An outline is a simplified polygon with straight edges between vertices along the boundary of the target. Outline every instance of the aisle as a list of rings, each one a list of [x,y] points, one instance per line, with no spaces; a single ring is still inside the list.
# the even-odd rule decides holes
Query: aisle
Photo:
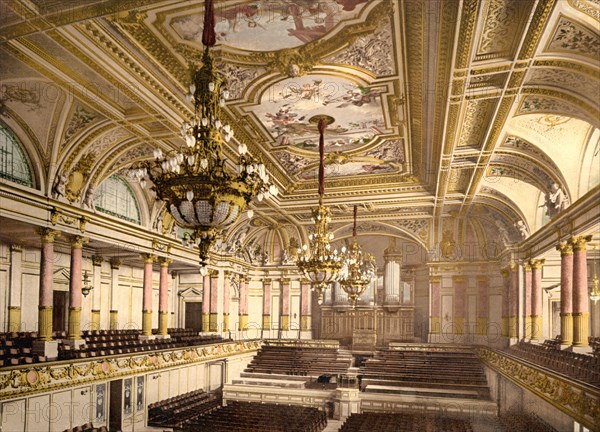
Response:
[[[328,422],[327,427],[321,432],[337,432],[344,422],[339,420],[328,419]]]

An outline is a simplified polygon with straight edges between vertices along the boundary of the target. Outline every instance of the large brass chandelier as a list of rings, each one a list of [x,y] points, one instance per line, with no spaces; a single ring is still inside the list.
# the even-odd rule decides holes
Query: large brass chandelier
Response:
[[[354,218],[352,242],[349,248],[342,248],[342,265],[340,270],[338,282],[342,288],[348,295],[352,308],[356,308],[357,301],[360,296],[366,289],[376,275],[376,264],[374,256],[368,253],[363,252],[357,240],[357,207],[355,204],[354,209]]]
[[[201,68],[193,71],[188,98],[194,105],[194,116],[182,124],[181,133],[185,143],[179,150],[163,154],[160,148],[154,149],[154,160],[132,169],[133,176],[143,182],[147,176],[151,182],[157,198],[165,203],[167,209],[179,226],[189,231],[189,240],[198,246],[201,270],[205,274],[210,247],[220,238],[222,231],[232,225],[255,197],[260,201],[278,194],[278,188],[272,183],[264,165],[250,155],[246,144],[239,142],[238,148],[239,158],[237,162],[227,162],[223,155],[223,146],[231,141],[234,135],[234,129],[219,118],[220,111],[229,95],[224,77],[216,71],[209,49],[216,41],[214,26],[214,8],[212,0],[206,0],[205,5],[204,27],[202,41],[205,47]],[[251,217],[252,209],[247,214]]]
[[[312,117],[309,121],[317,124],[320,136],[319,141],[320,162],[319,169],[319,207],[312,212],[315,229],[309,236],[309,244],[304,244],[302,248],[298,250],[299,255],[297,264],[302,273],[311,283],[311,289],[318,294],[318,303],[322,304],[325,287],[337,279],[341,266],[341,259],[336,250],[332,248],[330,243],[333,239],[333,233],[329,233],[328,226],[331,220],[330,210],[323,204],[324,188],[324,132],[328,124],[334,122],[333,118],[324,115]]]

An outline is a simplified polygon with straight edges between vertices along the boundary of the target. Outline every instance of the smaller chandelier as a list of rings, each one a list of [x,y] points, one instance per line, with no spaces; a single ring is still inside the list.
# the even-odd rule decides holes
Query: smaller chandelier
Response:
[[[374,256],[368,253],[363,253],[357,239],[357,232],[356,228],[357,222],[357,207],[355,204],[354,209],[354,219],[352,243],[348,249],[342,247],[342,266],[340,272],[338,281],[342,288],[348,295],[352,308],[356,308],[357,300],[374,278],[376,275],[376,264]]]
[[[240,142],[237,148],[240,157],[236,162],[226,161],[223,155],[223,147],[233,139],[234,129],[220,119],[220,111],[229,95],[224,77],[215,70],[209,48],[215,44],[213,1],[207,0],[205,4],[205,17],[202,41],[205,46],[201,69],[193,71],[187,99],[194,104],[194,116],[182,124],[181,133],[185,143],[180,149],[164,154],[160,148],[154,150],[154,159],[131,169],[131,175],[144,186],[146,177],[152,182],[157,199],[164,202],[167,210],[173,217],[178,226],[188,231],[184,241],[198,246],[201,274],[206,274],[210,248],[222,237],[221,233],[235,223],[251,201],[255,198],[259,201],[278,194],[278,188],[272,183],[264,165],[250,155],[246,144]],[[248,210],[248,218],[253,214],[252,210]]]
[[[324,188],[324,129],[335,120],[331,117],[323,115],[312,117],[309,121],[317,124],[320,136],[319,143],[320,160],[319,171],[319,207],[312,211],[315,230],[309,237],[309,245],[304,244],[298,251],[298,259],[297,264],[302,273],[311,283],[312,290],[318,294],[318,303],[322,305],[324,291],[327,285],[337,280],[341,265],[341,259],[336,249],[332,249],[330,242],[335,238],[328,230],[328,225],[331,220],[330,210],[323,204]]]

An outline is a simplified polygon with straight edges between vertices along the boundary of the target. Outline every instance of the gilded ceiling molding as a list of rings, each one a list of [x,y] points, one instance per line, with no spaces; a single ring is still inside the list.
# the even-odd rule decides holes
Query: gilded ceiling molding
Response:
[[[18,8],[19,14],[24,16],[25,20],[0,28],[0,39],[8,40],[34,33],[48,30],[81,21],[110,15],[136,8],[149,6],[154,3],[162,3],[162,0],[105,0],[93,3],[82,2],[78,6],[72,2],[63,3],[59,2],[36,2],[36,8],[27,7],[28,2],[15,2]],[[56,6],[62,3],[63,7],[57,11]]]
[[[441,15],[439,25],[440,30],[438,56],[438,75],[436,79],[436,83],[444,83],[444,91],[436,91],[436,97],[434,105],[434,111],[433,134],[430,143],[423,143],[432,147],[432,152],[426,157],[431,160],[431,155],[439,155],[442,151],[442,146],[444,142],[444,120],[447,113],[447,103],[448,93],[446,87],[451,79],[452,73],[452,62],[454,50],[454,43],[456,36],[456,24],[458,17],[459,6],[457,2],[452,0],[441,3]],[[427,168],[433,172],[438,167],[434,165]],[[427,180],[431,184],[431,178]],[[422,153],[419,158],[423,158]],[[434,162],[438,159],[434,157]],[[411,37],[409,34],[405,37]],[[410,82],[411,88],[413,83]],[[410,148],[414,148],[413,144]]]
[[[543,87],[554,87],[562,91],[572,94],[581,99],[586,99],[593,104],[600,106],[598,99],[600,92],[600,80],[586,76],[574,71],[555,68],[536,68],[531,69],[528,75],[526,86]]]
[[[491,122],[498,100],[496,99],[480,99],[466,102],[466,106],[463,117],[461,121],[460,128],[461,132],[455,146],[456,150],[461,147],[480,148],[488,126]]]
[[[563,59],[559,60],[549,59],[551,60],[539,59],[538,60],[534,60],[533,65],[535,67],[547,67],[565,69],[581,73],[586,75],[597,80],[600,80],[600,72],[598,68],[568,60]]]
[[[487,0],[484,24],[479,39],[477,50],[474,61],[478,61],[496,59],[502,58],[507,59],[512,59],[516,50],[534,2],[525,2],[521,0]]]
[[[600,22],[600,1],[596,0],[567,0],[570,6]]]
[[[146,12],[141,12],[133,10],[126,15],[122,14],[114,17],[107,21],[124,36],[128,38],[134,45],[137,45],[149,53],[152,57],[175,77],[178,85],[186,88],[186,84],[189,80],[189,73],[188,68],[181,64],[180,59],[176,57],[148,27],[146,20],[148,16]],[[161,34],[168,39],[175,51],[180,52],[181,44],[174,40],[169,33],[163,31]],[[184,59],[191,61],[199,61],[200,57],[200,53],[196,53],[193,57],[188,56],[191,53],[185,53]],[[157,25],[161,23],[161,13],[159,13],[157,22],[152,24]],[[87,25],[87,30],[91,32],[91,26]]]
[[[518,58],[520,60],[528,59],[532,57],[539,43],[541,37],[546,27],[552,11],[558,0],[540,0],[535,11],[528,27],[527,33],[523,42]]]
[[[162,97],[164,103],[177,111],[183,117],[191,116],[191,108],[181,103],[170,90],[167,90],[162,82],[165,78],[169,78],[169,74],[165,74],[159,78],[151,75],[135,61],[131,58],[138,56],[131,53],[124,52],[122,46],[117,45],[102,31],[97,26],[87,22],[80,27],[85,30],[91,38],[94,43],[103,45],[108,53],[112,53],[130,70],[135,72],[138,78],[144,81],[154,92]],[[83,59],[90,67],[130,97],[145,111],[154,115],[158,114],[154,108],[146,103],[138,96],[111,75],[102,70],[97,70],[96,63],[84,55],[80,53],[79,57]],[[181,86],[183,94],[187,88],[187,78],[183,83],[179,82],[175,82],[174,84]],[[168,71],[175,66],[171,64],[164,65]],[[71,49],[79,51],[74,45]],[[65,44],[70,42],[64,41]]]
[[[531,87],[524,87],[521,93],[526,96],[523,97],[516,115],[536,113],[551,113],[580,118],[596,127],[600,126],[600,111],[591,106],[577,97],[557,90]]]
[[[401,2],[399,7],[403,12],[404,22],[400,22],[404,29],[403,34],[406,46],[406,67],[408,74],[407,82],[411,89],[408,93],[410,128],[410,140],[411,158],[413,166],[412,171],[417,177],[421,177],[423,166],[422,150],[424,146],[423,139],[423,120],[424,116],[423,107],[424,61],[423,53],[426,37],[424,33],[423,23],[425,18],[423,4],[416,2]]]
[[[509,136],[504,139],[504,141],[496,150],[494,154],[513,154],[525,158],[535,165],[537,165],[552,177],[558,179],[557,183],[564,185],[568,184],[567,183],[560,169],[554,161],[544,152],[538,147],[521,138],[513,136]]]
[[[468,67],[469,63],[469,58],[473,42],[477,15],[478,5],[481,3],[477,0],[464,0],[462,7],[462,14],[460,20],[461,25],[460,26],[455,65],[455,69],[463,69]]]
[[[487,140],[482,147],[482,152],[492,152],[496,146],[506,121],[515,101],[515,96],[506,96],[502,98],[499,106],[496,111],[493,122],[487,135]],[[468,207],[476,193],[482,178],[485,173],[485,166],[478,166],[475,170],[464,200],[461,212],[465,211]]]

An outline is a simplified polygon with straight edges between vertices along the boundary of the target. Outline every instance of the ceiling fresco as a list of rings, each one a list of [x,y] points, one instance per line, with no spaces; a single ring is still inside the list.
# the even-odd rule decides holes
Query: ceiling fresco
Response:
[[[275,51],[280,49],[297,47],[317,40],[338,29],[341,23],[351,20],[357,17],[367,0],[322,0],[318,1],[294,0],[261,0],[248,3],[228,6],[217,4],[215,8],[215,29],[218,43],[233,48],[250,51]],[[191,14],[187,13],[170,19],[168,25],[177,37],[200,47],[203,28],[203,11],[199,10]]]
[[[401,232],[425,246],[438,244],[444,235],[460,240],[459,222],[447,229],[443,221],[451,215],[457,220],[480,215],[469,235],[497,236],[506,232],[508,245],[518,243],[522,237],[509,220],[518,216],[533,233],[545,223],[539,204],[554,182],[559,184],[572,203],[598,184],[592,168],[600,123],[600,40],[598,4],[587,0],[467,0],[443,1],[347,0],[218,0],[215,5],[218,42],[213,51],[220,71],[226,76],[231,97],[226,106],[226,118],[237,130],[226,154],[235,154],[239,140],[246,142],[253,155],[263,160],[282,193],[271,203],[257,203],[257,216],[294,226],[297,238],[311,225],[309,209],[317,204],[318,137],[314,116],[327,115],[334,119],[325,132],[325,199],[332,209],[334,227],[347,233],[353,204],[363,204],[361,234],[394,235]],[[203,2],[161,0],[89,1],[11,2],[0,20],[0,120],[47,161],[48,169],[40,175],[40,193],[49,195],[56,180],[80,170],[86,181],[73,191],[73,205],[80,205],[88,188],[96,186],[112,174],[125,172],[132,162],[152,158],[152,149],[173,150],[182,144],[178,127],[193,111],[185,97],[191,67],[197,66],[202,50]],[[146,221],[162,212],[151,193],[142,193],[135,187],[149,212]]]

